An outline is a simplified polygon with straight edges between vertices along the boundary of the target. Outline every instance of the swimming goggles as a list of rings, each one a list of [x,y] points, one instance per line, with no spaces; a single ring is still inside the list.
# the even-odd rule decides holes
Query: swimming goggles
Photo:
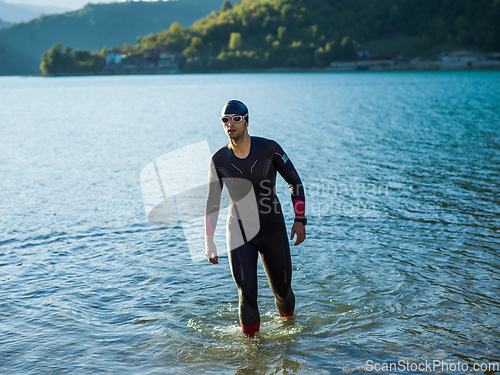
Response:
[[[248,115],[235,115],[233,116],[225,116],[221,117],[221,121],[225,124],[229,123],[230,119],[231,120],[235,123],[239,123],[242,119],[246,117]]]

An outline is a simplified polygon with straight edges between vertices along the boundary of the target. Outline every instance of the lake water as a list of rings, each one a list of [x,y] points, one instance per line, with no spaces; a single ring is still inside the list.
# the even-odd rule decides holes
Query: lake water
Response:
[[[487,367],[500,363],[500,72],[329,73],[188,75],[39,78],[0,77],[0,371],[6,374],[298,374],[379,373],[428,373],[432,363],[432,373],[489,373]],[[141,193],[140,170],[160,156],[198,142],[207,141],[212,153],[228,142],[219,120],[221,107],[233,97],[244,101],[250,109],[250,134],[276,139],[286,151],[306,184],[308,238],[301,246],[292,247],[293,285],[297,301],[295,318],[287,320],[278,317],[264,271],[259,267],[259,306],[262,314],[261,332],[251,339],[242,336],[237,315],[237,294],[226,255],[216,267],[206,261],[193,263],[181,225],[153,225],[147,221]],[[289,227],[293,218],[287,185],[281,179],[278,188]]]

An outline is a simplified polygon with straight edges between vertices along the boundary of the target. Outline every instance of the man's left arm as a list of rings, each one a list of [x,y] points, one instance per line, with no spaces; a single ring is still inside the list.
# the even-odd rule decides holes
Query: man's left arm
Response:
[[[276,169],[288,184],[290,191],[295,214],[295,220],[291,232],[291,241],[297,234],[297,238],[294,246],[298,245],[305,240],[306,236],[305,226],[303,222],[297,221],[305,218],[305,194],[302,182],[297,172],[289,158],[280,145],[276,143],[273,159],[274,163]]]

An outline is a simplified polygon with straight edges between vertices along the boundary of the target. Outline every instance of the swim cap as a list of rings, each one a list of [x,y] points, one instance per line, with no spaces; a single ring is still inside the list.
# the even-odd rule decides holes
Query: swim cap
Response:
[[[248,113],[248,109],[245,104],[240,101],[236,100],[229,100],[222,110],[222,116],[226,115],[227,114],[235,114],[243,116],[246,116],[246,120],[248,124],[249,118]]]

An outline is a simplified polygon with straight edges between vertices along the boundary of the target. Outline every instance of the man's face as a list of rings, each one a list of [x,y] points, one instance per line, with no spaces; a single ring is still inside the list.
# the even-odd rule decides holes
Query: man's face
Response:
[[[240,122],[234,122],[233,116],[239,117],[237,116],[242,117],[242,116],[234,114],[227,114],[222,117],[229,117],[229,122],[223,124],[226,133],[229,139],[233,140],[237,140],[241,138],[245,134],[247,126],[247,122],[244,116]]]

